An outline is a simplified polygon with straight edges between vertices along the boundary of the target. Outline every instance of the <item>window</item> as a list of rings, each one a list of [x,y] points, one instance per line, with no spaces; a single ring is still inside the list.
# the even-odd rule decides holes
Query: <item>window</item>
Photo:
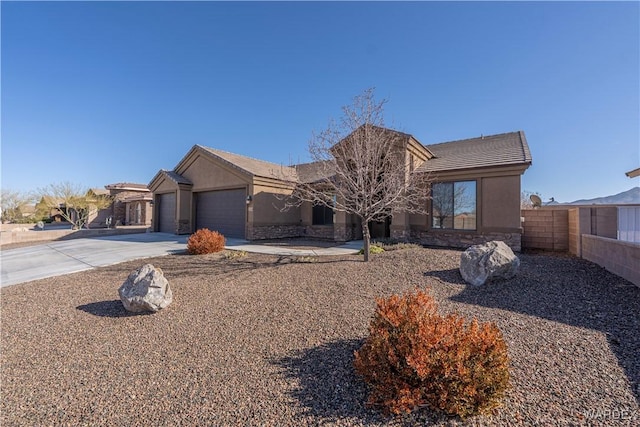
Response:
[[[333,217],[334,213],[332,208],[319,204],[313,206],[312,217],[312,225],[333,225]]]
[[[476,181],[460,181],[458,182],[445,182],[432,184],[432,227],[441,229],[476,230]]]

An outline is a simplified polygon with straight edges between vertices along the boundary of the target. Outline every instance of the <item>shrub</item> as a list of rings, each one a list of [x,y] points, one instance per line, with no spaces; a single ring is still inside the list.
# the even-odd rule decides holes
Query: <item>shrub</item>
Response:
[[[225,245],[225,240],[224,236],[216,231],[212,231],[208,229],[204,228],[198,230],[190,236],[187,242],[187,249],[188,253],[193,255],[206,254],[218,252],[223,250]]]
[[[383,247],[376,244],[371,244],[369,249],[369,253],[372,254],[379,254],[384,252],[385,250],[382,248]],[[364,254],[364,248],[361,248],[359,252],[357,253],[361,255]]]
[[[247,256],[247,252],[243,250],[238,251],[236,250],[228,250],[223,253],[223,257],[226,259],[230,259],[230,260],[242,258],[246,256]]]
[[[368,405],[381,407],[386,414],[408,412],[425,405],[448,414],[464,417],[486,412],[498,405],[508,385],[509,377],[507,348],[500,332],[494,323],[479,324],[475,319],[468,323],[462,317],[452,314],[443,317],[438,314],[436,303],[430,295],[419,290],[416,294],[394,295],[386,299],[377,299],[377,307],[369,328],[370,334],[361,348],[355,352],[354,366],[357,372],[371,387]]]

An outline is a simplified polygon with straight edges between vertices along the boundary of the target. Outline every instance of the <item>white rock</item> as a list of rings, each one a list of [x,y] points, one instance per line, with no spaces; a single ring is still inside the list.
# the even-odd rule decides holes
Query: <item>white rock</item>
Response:
[[[172,301],[172,292],[168,282],[160,268],[156,268],[151,264],[146,264],[131,273],[118,290],[119,296],[126,310],[132,312],[142,312],[147,311],[156,312],[161,309],[167,307]]]
[[[520,265],[520,260],[513,252],[510,247],[501,241],[492,241],[487,243],[469,247],[466,251],[461,254],[460,269],[463,278],[467,283],[478,286],[486,283],[496,278],[507,279],[514,277],[517,273]]]

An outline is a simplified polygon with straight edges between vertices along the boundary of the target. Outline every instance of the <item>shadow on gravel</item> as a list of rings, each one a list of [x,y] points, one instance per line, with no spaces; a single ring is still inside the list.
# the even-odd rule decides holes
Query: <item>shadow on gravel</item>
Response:
[[[350,262],[354,263],[359,261],[354,260],[340,259],[333,259],[309,256],[305,257],[295,256],[279,256],[265,255],[258,257],[254,255],[250,255],[245,258],[227,259],[216,257],[206,258],[206,255],[194,255],[192,256],[180,256],[178,263],[172,264],[170,268],[163,269],[167,276],[185,278],[203,275],[212,276],[234,274],[246,271],[253,271],[261,269],[275,268],[291,264],[296,264],[309,263],[313,264],[334,263]],[[162,268],[162,260],[157,264]]]
[[[574,326],[591,329],[605,333],[611,349],[630,382],[636,400],[640,403],[640,303],[640,288],[594,264],[577,258],[548,255],[535,255],[521,254],[521,271],[513,280],[491,283],[481,287],[466,286],[462,292],[450,299],[457,302],[512,311]],[[429,273],[448,283],[460,284],[462,279],[457,269],[441,272]]]
[[[78,306],[77,309],[99,317],[127,317],[143,315],[154,314],[145,312],[139,313],[132,313],[127,311],[120,300],[112,300],[110,301],[102,301]]]
[[[384,420],[373,410],[366,408],[367,392],[366,384],[358,377],[353,368],[353,352],[361,347],[363,340],[352,339],[335,341],[316,347],[300,351],[293,355],[271,362],[283,369],[286,378],[294,379],[300,386],[291,392],[291,396],[298,401],[306,409],[305,415],[323,418],[322,423],[344,422],[344,418],[354,418],[363,423],[379,423]]]
[[[462,277],[458,269],[448,269],[450,270],[429,271],[423,273],[425,277],[433,277],[438,279],[443,282],[451,284],[459,284],[466,285],[466,283]]]

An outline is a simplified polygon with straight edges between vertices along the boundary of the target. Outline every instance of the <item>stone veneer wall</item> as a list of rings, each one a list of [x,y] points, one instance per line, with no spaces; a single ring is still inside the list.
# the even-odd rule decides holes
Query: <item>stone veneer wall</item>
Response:
[[[501,233],[497,232],[485,233],[470,233],[458,231],[443,231],[439,230],[435,231],[411,231],[411,240],[417,241],[421,244],[429,246],[436,246],[460,248],[466,249],[470,246],[496,240],[505,242],[513,251],[520,252],[522,248],[522,241],[520,233]]]
[[[302,227],[298,225],[267,225],[263,226],[249,226],[245,237],[249,240],[259,240],[270,239],[285,238],[300,237],[302,234]]]
[[[343,242],[355,239],[355,225],[333,225],[333,233],[332,240],[337,241]]]
[[[180,221],[176,221],[176,224],[177,234],[189,234],[192,232],[191,229],[191,225],[189,220],[178,220]]]
[[[329,240],[334,240],[334,227],[329,225],[320,226],[316,225],[317,226],[312,225],[303,227],[302,232],[302,236],[316,239]]]

